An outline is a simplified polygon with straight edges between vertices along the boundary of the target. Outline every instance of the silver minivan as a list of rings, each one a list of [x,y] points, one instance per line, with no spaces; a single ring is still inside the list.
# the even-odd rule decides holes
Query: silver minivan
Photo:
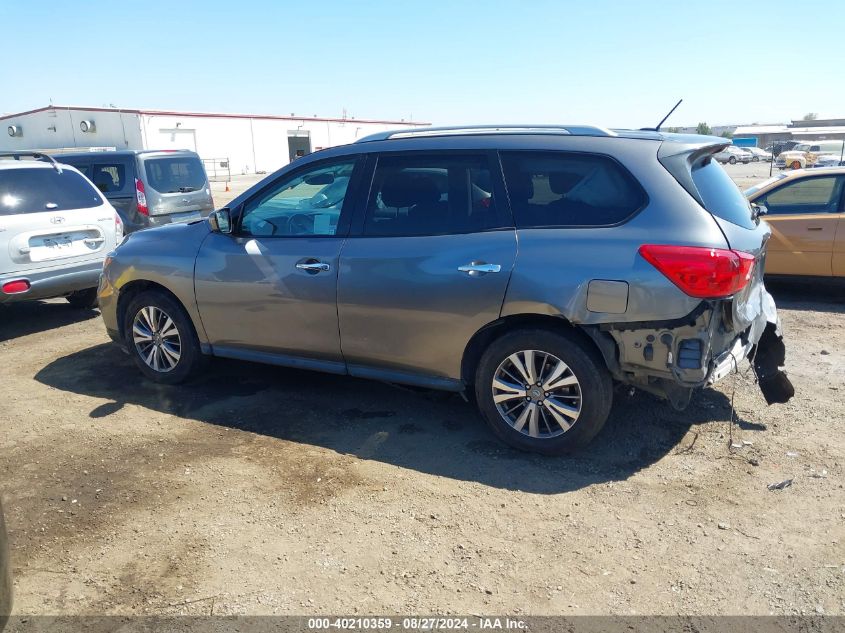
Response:
[[[144,228],[171,223],[188,222],[207,216],[214,208],[210,187],[202,161],[196,153],[188,150],[122,150],[118,151],[95,151],[60,153],[54,156],[57,161],[74,166],[88,177],[117,210],[120,215],[127,233]]]

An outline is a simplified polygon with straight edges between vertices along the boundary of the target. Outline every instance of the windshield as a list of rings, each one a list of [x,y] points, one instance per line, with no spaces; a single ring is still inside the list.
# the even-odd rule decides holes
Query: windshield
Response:
[[[789,174],[781,173],[770,178],[747,189],[743,192],[746,197],[750,197],[756,192],[761,190],[769,185],[785,178]]]
[[[176,157],[148,158],[144,161],[148,183],[152,188],[161,193],[185,193],[199,190],[206,186],[206,177],[204,169],[198,157],[194,156],[174,156]]]
[[[103,204],[103,200],[91,184],[77,172],[65,169],[60,172],[54,169],[34,168],[0,169],[0,216],[91,208]]]

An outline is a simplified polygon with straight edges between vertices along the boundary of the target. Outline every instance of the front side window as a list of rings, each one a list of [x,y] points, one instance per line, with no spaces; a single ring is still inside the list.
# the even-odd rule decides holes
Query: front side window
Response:
[[[615,161],[605,156],[567,152],[507,152],[502,154],[505,178],[512,209],[517,228],[602,226],[615,225],[628,219],[645,204],[645,194],[633,177]]]
[[[825,177],[812,177],[790,182],[756,200],[767,208],[769,214],[792,214],[837,212],[842,193],[843,179],[832,176]]]
[[[32,213],[61,211],[92,208],[103,204],[103,200],[97,192],[83,176],[69,169],[60,171],[50,168],[16,168],[0,170],[0,216]]]
[[[310,169],[291,177],[286,177],[278,184],[245,204],[240,233],[249,236],[283,237],[298,236],[332,236],[337,233],[339,221],[356,161],[350,159],[343,161]]]
[[[367,207],[363,234],[377,236],[414,236],[471,233],[503,227],[493,190],[493,178],[486,156],[473,156],[420,154],[414,155],[383,156],[379,158]]]
[[[91,179],[94,184],[101,192],[107,193],[123,190],[125,182],[125,166],[122,164],[94,164]]]

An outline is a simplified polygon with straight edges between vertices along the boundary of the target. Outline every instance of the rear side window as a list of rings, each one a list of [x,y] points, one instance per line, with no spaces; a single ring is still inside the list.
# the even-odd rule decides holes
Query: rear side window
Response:
[[[76,172],[66,168],[60,173],[54,169],[35,168],[31,169],[21,168],[0,170],[0,216],[69,210],[95,207],[103,204],[102,198],[86,179]]]
[[[842,194],[842,187],[845,179],[832,176],[807,178],[787,183],[763,196],[756,201],[765,205],[769,214],[789,214],[837,212]]]
[[[633,177],[613,159],[604,156],[566,152],[502,152],[502,162],[512,210],[517,228],[604,226],[619,224],[629,218],[646,203],[645,193]]]
[[[107,193],[116,192],[123,189],[126,181],[126,172],[125,165],[121,164],[94,164],[91,179],[93,183],[100,192]]]
[[[176,156],[174,157],[148,158],[144,160],[147,182],[152,188],[161,193],[186,193],[199,190],[205,187],[206,181],[205,171],[198,157],[192,156]]]
[[[380,156],[375,172],[364,225],[364,234],[383,236],[412,236],[469,233],[498,228],[503,225],[493,193],[493,180],[486,156],[422,155]]]
[[[714,160],[708,158],[702,163],[693,167],[691,173],[694,184],[700,195],[706,209],[715,216],[747,229],[753,229],[757,226],[753,219],[750,204],[722,167]]]

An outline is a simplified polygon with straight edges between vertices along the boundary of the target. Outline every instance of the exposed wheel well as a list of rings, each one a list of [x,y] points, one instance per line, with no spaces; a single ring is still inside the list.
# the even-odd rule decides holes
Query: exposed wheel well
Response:
[[[461,376],[465,384],[473,384],[477,367],[485,349],[496,339],[515,330],[528,329],[544,329],[557,332],[564,331],[575,334],[590,349],[594,350],[600,358],[604,358],[601,351],[591,337],[586,334],[563,317],[533,314],[521,314],[504,317],[487,325],[473,335],[466,347],[462,359]]]
[[[183,304],[176,295],[164,286],[155,282],[144,280],[137,280],[128,283],[121,287],[119,293],[117,309],[118,327],[121,338],[124,336],[124,330],[125,312],[134,297],[143,292],[151,290],[159,291],[168,296],[184,308]]]

